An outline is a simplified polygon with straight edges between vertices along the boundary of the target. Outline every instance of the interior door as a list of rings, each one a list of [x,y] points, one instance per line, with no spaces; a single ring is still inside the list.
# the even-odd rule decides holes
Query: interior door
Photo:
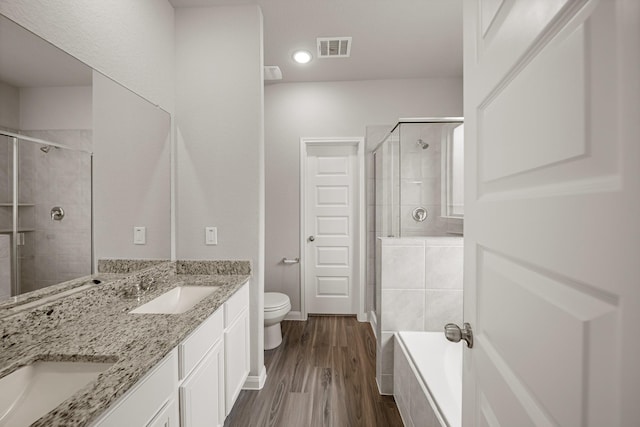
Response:
[[[356,191],[357,165],[357,147],[353,145],[308,145],[307,150],[306,184],[305,195],[305,228],[307,236],[305,243],[305,263],[306,309],[308,313],[329,314],[355,314],[354,251],[356,232],[354,224],[357,205]]]
[[[465,191],[465,319],[473,328],[475,345],[464,352],[463,426],[637,426],[640,419],[640,368],[640,351],[635,329],[640,319],[640,206],[639,93],[640,11],[637,0],[538,0],[516,1],[464,1]]]

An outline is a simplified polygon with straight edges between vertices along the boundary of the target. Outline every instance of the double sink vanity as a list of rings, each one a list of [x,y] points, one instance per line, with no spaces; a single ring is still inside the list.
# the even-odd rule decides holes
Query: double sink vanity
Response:
[[[242,261],[192,261],[160,262],[106,261],[99,264],[100,273],[51,287],[0,303],[0,328],[2,335],[0,354],[0,426],[163,426],[223,425],[247,377],[249,370],[249,292],[250,264]]]

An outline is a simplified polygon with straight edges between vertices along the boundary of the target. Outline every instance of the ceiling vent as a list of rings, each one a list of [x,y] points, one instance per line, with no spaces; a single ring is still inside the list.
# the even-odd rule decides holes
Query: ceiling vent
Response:
[[[352,41],[352,37],[319,37],[317,40],[317,44],[318,58],[343,58],[350,57],[350,53]]]

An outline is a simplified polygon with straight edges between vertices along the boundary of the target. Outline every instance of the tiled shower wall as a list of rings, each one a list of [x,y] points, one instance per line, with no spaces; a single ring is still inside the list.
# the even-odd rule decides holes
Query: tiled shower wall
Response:
[[[460,324],[462,320],[463,237],[426,237],[424,238],[378,238],[377,248],[380,252],[381,260],[379,277],[381,306],[377,322],[377,380],[382,394],[393,394],[393,334],[397,331],[442,331],[445,324],[451,322]]]
[[[441,216],[442,164],[443,127],[451,127],[451,124],[431,123],[402,123],[378,150],[375,156],[373,152],[389,133],[394,125],[366,126],[366,139],[367,231],[367,266],[366,311],[377,315],[380,310],[379,303],[380,299],[375,286],[376,269],[375,254],[376,237],[404,237],[449,236],[453,234],[462,234],[463,220],[458,218],[445,218]],[[422,222],[415,221],[411,214],[416,207],[425,207],[429,213],[427,219]],[[430,145],[425,150],[416,142],[421,139]],[[400,159],[396,158],[400,152]]]
[[[24,143],[21,147],[19,192],[21,200],[28,201],[35,204],[32,214],[35,231],[25,234],[25,245],[20,247],[21,292],[27,292],[75,278],[91,273],[91,181],[90,156],[85,153],[62,149],[51,148],[48,153],[43,153],[37,144]],[[79,149],[91,150],[92,142],[92,130],[56,130],[54,131],[30,131],[24,133],[30,136],[55,142]],[[50,211],[55,205],[64,208],[65,216],[62,221],[51,221]]]

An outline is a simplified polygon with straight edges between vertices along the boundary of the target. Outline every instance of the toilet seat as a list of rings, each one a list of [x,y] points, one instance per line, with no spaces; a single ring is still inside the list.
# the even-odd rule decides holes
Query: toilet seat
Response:
[[[267,312],[278,311],[290,305],[289,297],[285,294],[276,292],[266,292],[264,295],[264,311]]]

